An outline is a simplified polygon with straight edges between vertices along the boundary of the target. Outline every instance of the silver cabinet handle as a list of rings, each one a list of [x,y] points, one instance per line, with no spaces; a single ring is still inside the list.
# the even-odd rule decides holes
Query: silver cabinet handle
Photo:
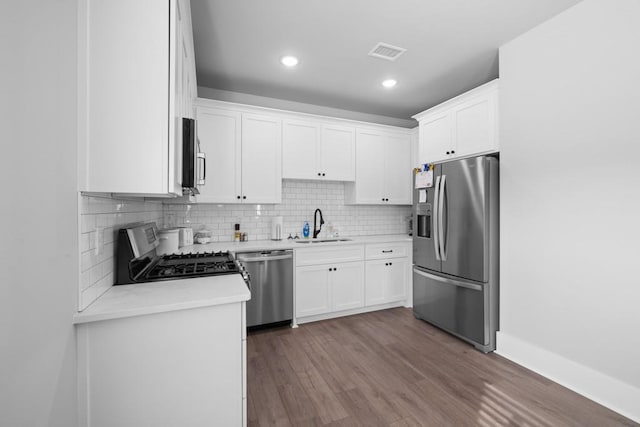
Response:
[[[477,291],[482,291],[483,287],[477,284],[464,282],[457,280],[453,280],[438,276],[427,273],[417,269],[415,266],[413,269],[414,273],[429,279],[433,280],[450,285],[455,286],[461,287]]]
[[[205,153],[199,151],[196,155],[197,160],[201,163],[200,173],[197,180],[197,185],[205,185],[206,177],[206,157]]]
[[[434,192],[434,204],[432,213],[433,223],[433,227],[434,245],[436,260],[441,261],[438,235],[439,224],[437,211],[439,203],[439,192],[441,176],[437,176],[436,181]]]
[[[442,175],[440,186],[440,193],[438,211],[439,221],[439,230],[438,228],[439,238],[440,254],[442,261],[446,261],[447,256],[446,251],[446,246],[444,238],[444,202],[446,182],[446,175]]]

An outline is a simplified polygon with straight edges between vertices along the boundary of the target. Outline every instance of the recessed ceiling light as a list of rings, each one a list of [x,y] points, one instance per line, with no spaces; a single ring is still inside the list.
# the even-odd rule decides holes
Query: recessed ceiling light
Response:
[[[382,82],[382,85],[386,88],[392,88],[397,85],[397,81],[393,79],[387,79]]]
[[[292,67],[296,66],[299,62],[298,58],[294,56],[283,56],[280,61],[284,65],[288,67]]]

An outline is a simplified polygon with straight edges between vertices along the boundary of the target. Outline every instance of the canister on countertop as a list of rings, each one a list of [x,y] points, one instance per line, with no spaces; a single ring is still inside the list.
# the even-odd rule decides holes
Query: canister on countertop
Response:
[[[183,227],[179,228],[179,247],[188,246],[193,245],[194,241],[193,229],[189,227]]]
[[[156,249],[157,255],[172,254],[178,252],[179,242],[179,229],[168,229],[164,230],[158,230],[158,238],[159,244]]]
[[[248,234],[247,232],[243,232],[241,235],[241,241],[248,241]]]
[[[281,216],[276,216],[272,218],[271,235],[271,240],[278,241],[282,240],[282,236],[283,232],[282,233],[283,225],[283,217]]]

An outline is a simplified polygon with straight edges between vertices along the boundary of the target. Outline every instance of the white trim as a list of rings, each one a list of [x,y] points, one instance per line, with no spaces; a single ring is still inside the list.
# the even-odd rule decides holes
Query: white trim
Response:
[[[219,100],[198,97],[194,102],[194,107],[198,107],[213,108],[229,110],[250,114],[264,114],[276,116],[283,120],[293,120],[312,121],[319,124],[334,126],[344,126],[356,128],[362,128],[370,130],[377,130],[395,133],[402,133],[407,135],[411,135],[415,128],[410,128],[343,118],[281,109]]]
[[[513,336],[503,332],[498,332],[496,353],[590,399],[618,413],[640,423],[640,389],[588,367]]]

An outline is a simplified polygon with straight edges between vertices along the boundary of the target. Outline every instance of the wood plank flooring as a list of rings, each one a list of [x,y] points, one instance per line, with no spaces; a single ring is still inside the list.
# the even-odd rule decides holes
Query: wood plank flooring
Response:
[[[248,335],[248,426],[569,426],[628,426],[639,425],[549,380],[494,354],[484,355],[465,343],[413,317],[411,309],[398,308],[301,325],[297,330],[286,327],[253,332]]]

